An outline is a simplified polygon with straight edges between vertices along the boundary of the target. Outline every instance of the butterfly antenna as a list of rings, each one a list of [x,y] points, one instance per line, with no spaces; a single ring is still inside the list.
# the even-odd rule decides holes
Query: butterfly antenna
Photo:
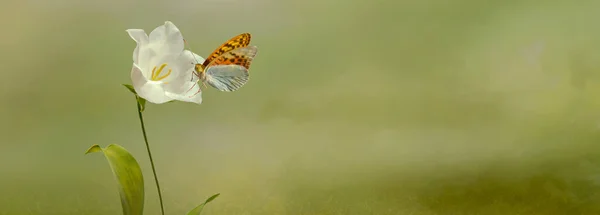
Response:
[[[184,39],[183,40],[185,44],[190,51],[193,59],[194,59],[195,63],[196,64],[200,64],[195,57],[193,53],[193,51],[191,47],[188,42]]]
[[[195,62],[195,64],[200,64],[194,55],[190,45],[189,44],[185,39],[183,39],[185,44],[185,46],[187,46],[189,50],[191,55]],[[187,93],[192,89],[199,83],[195,82],[190,89],[189,89],[185,92]],[[197,76],[199,78],[200,76],[194,68],[193,73],[193,75]],[[190,97],[192,97],[199,93],[201,90],[200,88],[199,91],[195,93],[195,94]],[[193,76],[192,76],[190,81],[193,81]],[[192,64],[194,64],[193,62]]]
[[[194,55],[193,53],[194,53],[189,44],[185,39],[183,39],[185,44],[188,48],[192,57],[193,58],[195,63],[192,64],[200,64],[197,59]],[[200,76],[194,68],[193,74],[197,76],[197,77],[201,77]],[[190,79],[193,80],[193,77]]]

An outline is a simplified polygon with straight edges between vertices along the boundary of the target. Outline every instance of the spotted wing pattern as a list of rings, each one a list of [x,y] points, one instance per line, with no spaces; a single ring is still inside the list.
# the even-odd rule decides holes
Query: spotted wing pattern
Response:
[[[210,63],[207,67],[218,65],[239,65],[249,69],[251,63],[258,51],[256,46],[246,46],[248,47],[243,47],[232,50],[225,53],[221,55]]]
[[[207,67],[212,61],[216,59],[223,54],[235,49],[245,47],[249,45],[250,43],[251,38],[251,34],[249,33],[244,33],[232,38],[226,42],[224,43],[211,54],[206,59],[203,64],[204,67]]]
[[[221,91],[231,92],[237,90],[247,83],[249,76],[248,69],[257,52],[257,46],[250,46],[232,50],[220,56],[208,65],[206,72],[206,82],[211,86]]]

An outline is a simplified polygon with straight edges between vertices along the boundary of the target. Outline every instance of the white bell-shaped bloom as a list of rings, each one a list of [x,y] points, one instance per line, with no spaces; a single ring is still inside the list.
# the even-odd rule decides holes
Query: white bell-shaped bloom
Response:
[[[204,62],[204,58],[184,49],[184,42],[182,34],[176,26],[168,20],[165,24],[156,28],[148,36],[143,29],[128,29],[127,31],[132,39],[136,41],[137,45],[133,53],[133,67],[131,73],[131,77],[134,88],[139,96],[152,103],[160,104],[175,100],[200,104],[202,103],[202,99],[197,77],[193,73],[195,64]]]

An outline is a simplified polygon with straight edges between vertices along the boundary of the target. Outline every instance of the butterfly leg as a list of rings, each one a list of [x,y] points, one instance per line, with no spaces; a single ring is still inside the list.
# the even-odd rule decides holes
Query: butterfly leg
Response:
[[[200,79],[200,74],[194,70],[193,72],[192,70],[193,75],[194,75]],[[193,81],[194,76],[192,76],[190,80],[191,81]]]
[[[197,81],[196,84],[195,82],[193,86],[192,84],[192,87],[185,92],[187,93],[194,88],[197,84]]]
[[[195,96],[202,91],[200,87],[197,92],[196,92],[191,96],[189,97],[191,98]]]

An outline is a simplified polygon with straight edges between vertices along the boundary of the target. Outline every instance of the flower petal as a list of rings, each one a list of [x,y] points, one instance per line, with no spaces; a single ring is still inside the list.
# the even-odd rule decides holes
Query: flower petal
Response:
[[[165,24],[156,28],[150,33],[149,37],[149,41],[152,45],[156,47],[157,51],[164,53],[180,53],[184,48],[183,36],[178,28],[170,21],[166,21]]]
[[[132,84],[136,92],[138,92],[140,91],[142,86],[148,81],[143,75],[141,69],[135,64],[133,64],[131,73],[130,75],[132,80]]]
[[[167,84],[164,85],[165,93],[170,98],[186,102],[192,102],[198,104],[202,104],[202,93],[200,89],[200,84],[198,78],[194,73],[194,68],[195,64],[200,63],[205,60],[200,56],[187,50],[186,49],[178,59],[177,57],[179,69],[181,72],[177,78]],[[193,55],[196,59],[194,61]]]
[[[198,91],[197,88],[191,89],[194,84],[197,85],[198,78],[194,75],[192,75],[187,78],[183,78],[181,77],[174,79],[166,84],[163,85],[165,91],[170,93],[177,94],[189,94],[189,93],[193,94]],[[191,69],[188,73],[188,74],[192,74],[192,70]]]
[[[140,46],[146,45],[149,42],[148,37],[143,29],[129,29],[127,30],[126,30],[131,38],[137,43],[136,47],[134,50],[133,55],[133,59],[134,63],[139,64],[138,59],[139,52]]]
[[[138,43],[143,44],[147,44],[149,40],[149,39],[144,30],[142,29],[129,29],[125,30],[127,31],[132,39]]]
[[[134,64],[131,73],[131,77],[134,88],[139,96],[143,98],[152,103],[159,104],[165,103],[174,100],[169,97],[165,95],[165,91],[159,82],[148,81],[143,75],[142,72],[138,66]]]
[[[176,61],[173,67],[178,73],[173,72],[172,76],[175,76],[167,82],[169,83],[164,85],[166,91],[171,93],[180,94],[184,94],[188,93],[193,84],[198,81],[198,77],[194,73],[194,68],[196,63],[204,61],[202,60],[204,59],[200,56],[187,50],[186,50],[174,60]],[[196,56],[196,60],[193,60],[192,55]],[[196,92],[196,90],[192,92]]]
[[[188,50],[184,50],[181,57],[180,56],[179,61],[180,59],[182,64],[202,64],[205,60],[204,58]],[[194,57],[191,56],[193,55]]]
[[[164,90],[161,85],[161,83],[153,82],[148,82],[142,86],[140,91],[138,93],[139,96],[143,98],[152,103],[158,104],[162,104],[174,100],[166,95]]]
[[[186,71],[184,73],[180,74],[181,78],[188,80],[192,80],[192,76],[197,77],[194,75],[195,64],[200,64],[204,62],[204,58],[188,50],[184,50],[178,58],[176,63],[178,67],[178,70],[182,71]]]
[[[177,100],[187,102],[192,102],[197,104],[201,104],[202,102],[202,94],[201,90],[199,93],[199,84],[197,84],[193,87],[192,87],[188,94],[177,94],[169,92],[165,92],[166,95],[171,98]]]

